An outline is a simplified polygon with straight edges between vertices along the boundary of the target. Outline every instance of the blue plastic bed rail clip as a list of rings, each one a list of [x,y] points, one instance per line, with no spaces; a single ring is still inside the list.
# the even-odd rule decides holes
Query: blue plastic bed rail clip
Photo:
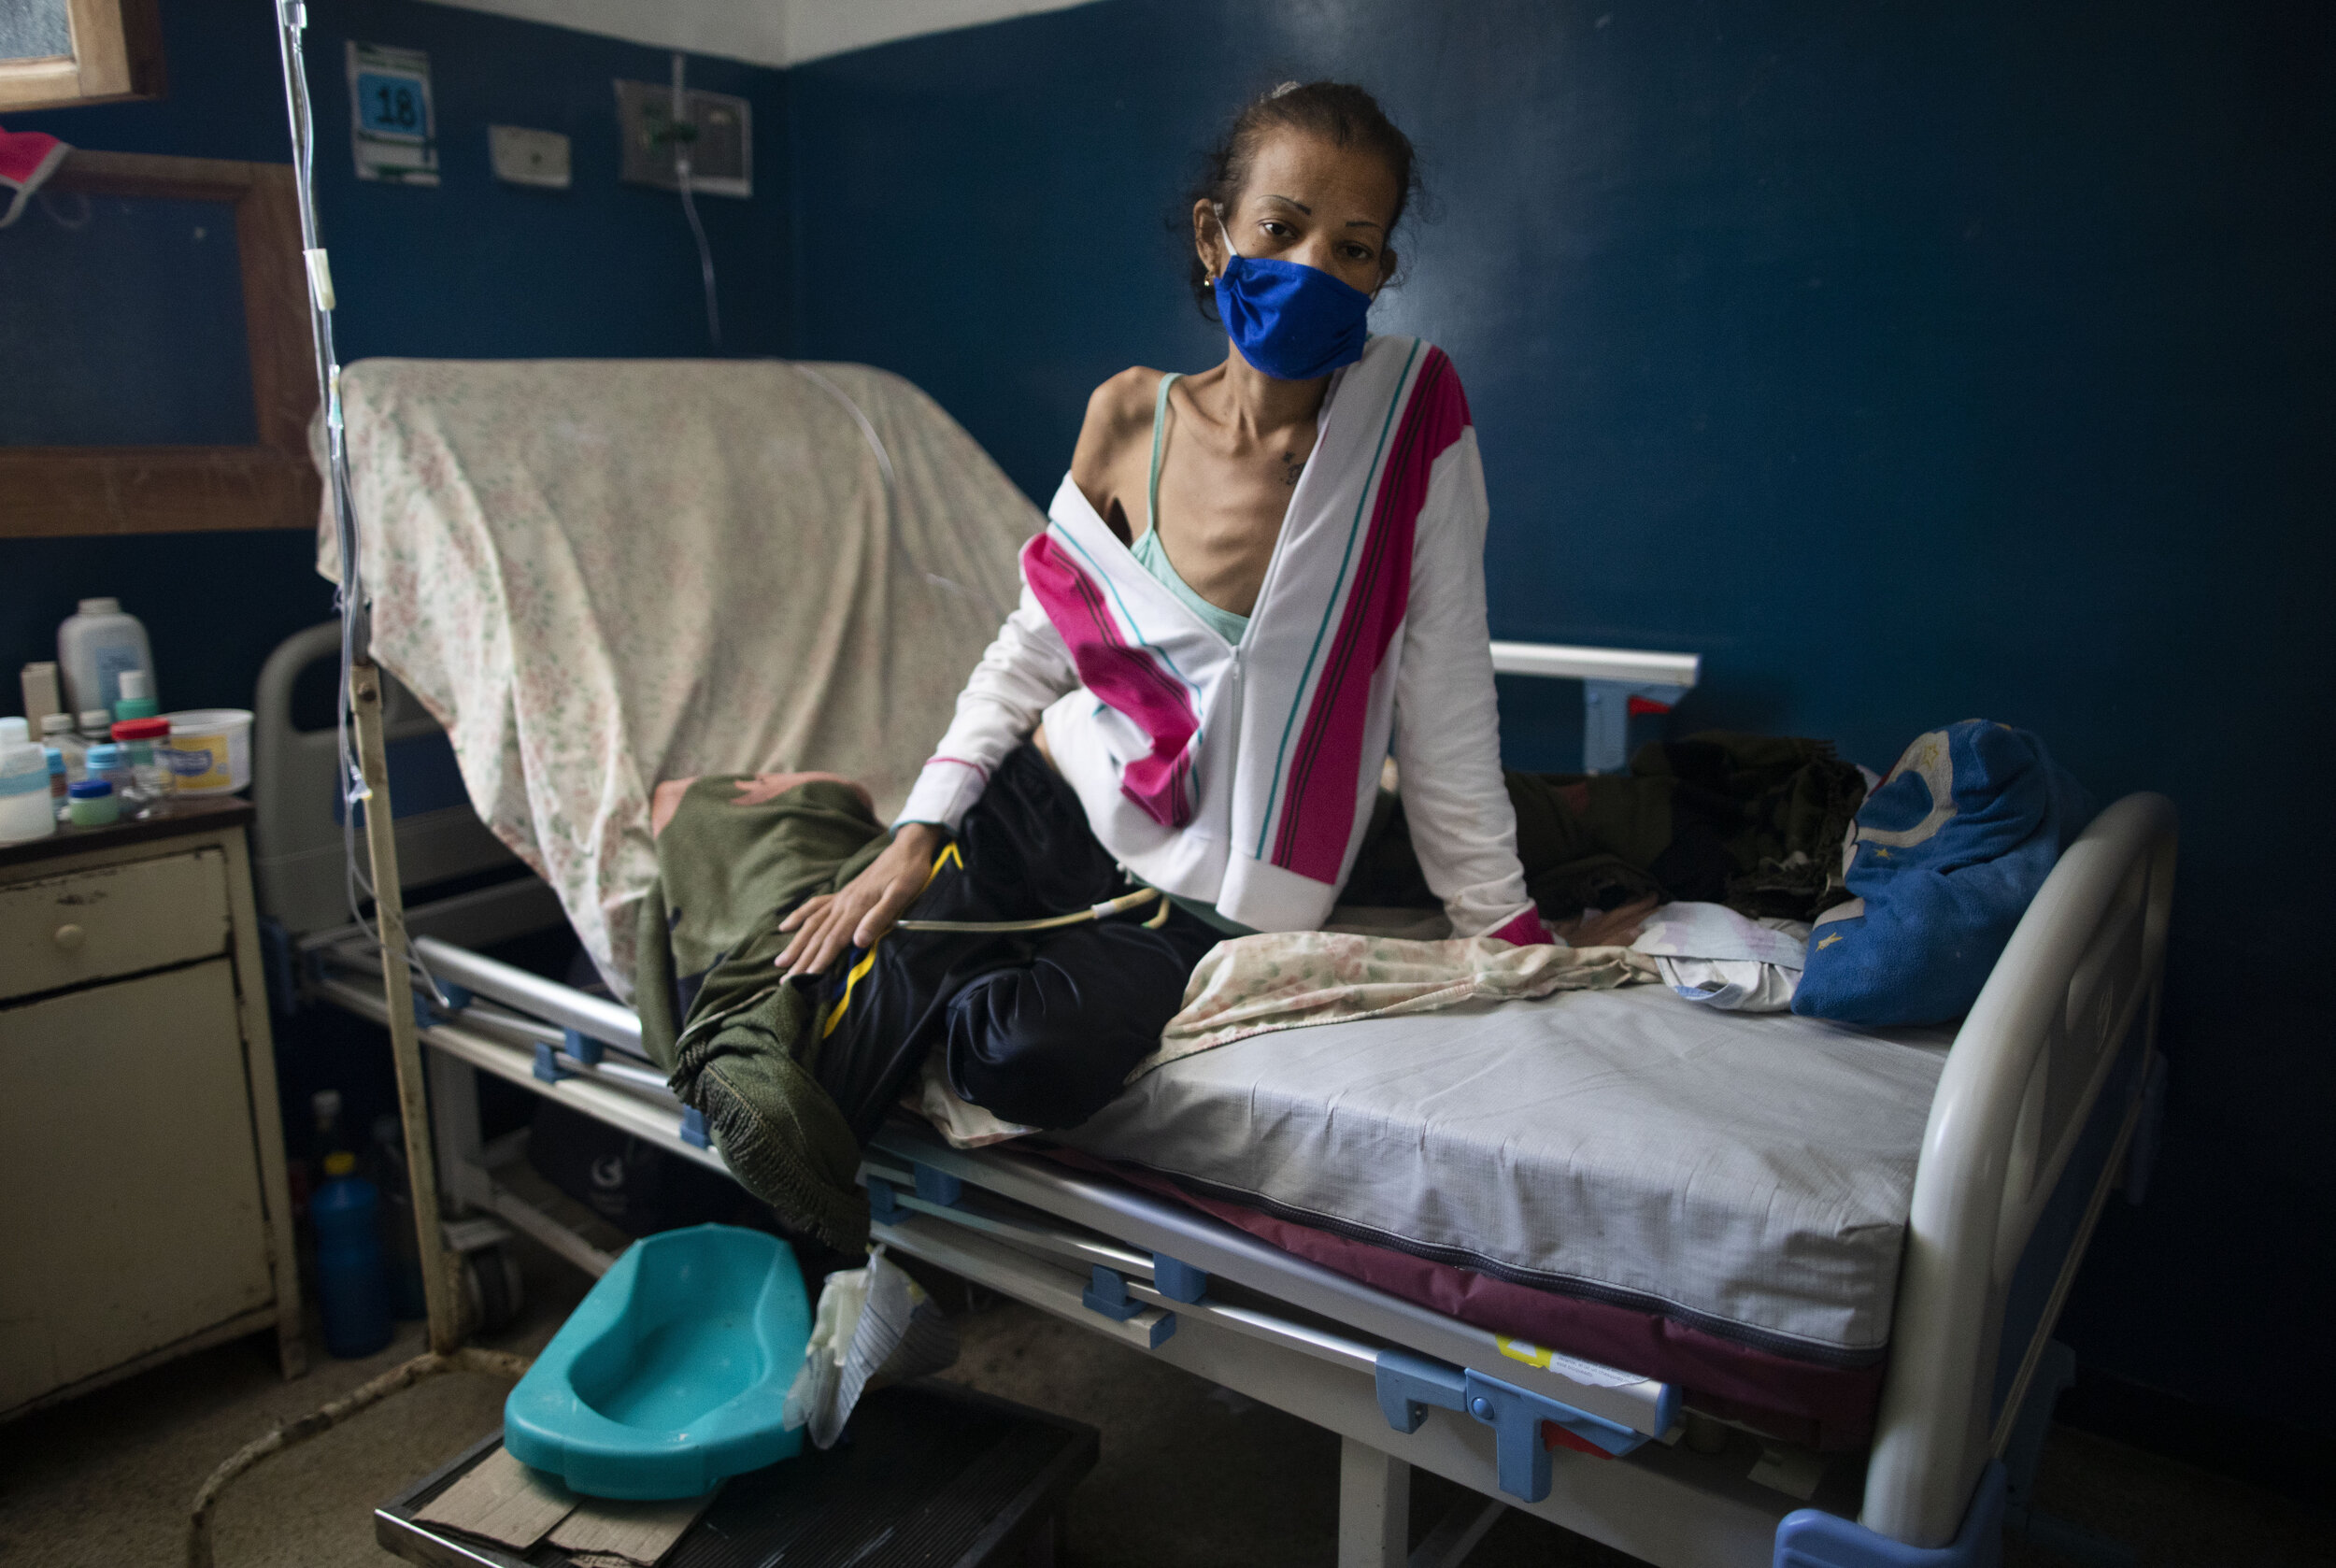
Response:
[[[706,1148],[711,1145],[704,1113],[695,1106],[684,1106],[681,1112],[678,1133],[683,1142],[696,1147]]]
[[[1200,1303],[1207,1291],[1208,1276],[1204,1271],[1156,1251],[1153,1255],[1153,1284],[1160,1293],[1173,1300],[1193,1304]]]
[[[1545,1500],[1551,1484],[1551,1460],[1540,1428],[1545,1420],[1612,1455],[1628,1454],[1645,1441],[1645,1434],[1503,1381],[1404,1351],[1381,1350],[1375,1361],[1376,1392],[1382,1411],[1395,1431],[1407,1433],[1417,1431],[1429,1406],[1464,1412],[1495,1431],[1498,1477],[1502,1490],[1531,1504]]]
[[[1983,1473],[1972,1504],[1955,1542],[1933,1549],[1908,1546],[1845,1518],[1816,1509],[1798,1510],[1786,1516],[1776,1530],[1772,1568],[1991,1568],[2001,1561],[2001,1539],[2006,1487],[2006,1471],[2001,1461],[1991,1461]]]
[[[602,1041],[584,1035],[573,1027],[563,1030],[563,1048],[577,1061],[588,1066],[596,1066],[601,1062],[605,1048]]]
[[[558,1048],[546,1042],[537,1042],[534,1047],[533,1073],[537,1079],[549,1083],[556,1083],[576,1075],[558,1061]]]
[[[881,1177],[870,1176],[864,1179],[872,1219],[877,1222],[889,1224],[897,1223],[908,1218],[908,1211],[899,1204],[892,1183]]]
[[[1082,1302],[1089,1309],[1118,1321],[1127,1321],[1144,1310],[1143,1304],[1128,1296],[1123,1277],[1104,1265],[1092,1266],[1090,1285],[1082,1292]]]
[[[1082,1293],[1081,1301],[1089,1309],[1118,1321],[1128,1322],[1146,1310],[1145,1304],[1128,1295],[1124,1278],[1115,1271],[1099,1264],[1092,1267],[1090,1284]],[[1148,1343],[1150,1348],[1156,1348],[1175,1332],[1176,1315],[1163,1312],[1151,1326]]]
[[[953,1206],[961,1198],[962,1183],[960,1178],[919,1162],[912,1165],[913,1183],[916,1196],[922,1201],[941,1206]]]
[[[468,988],[441,983],[438,988],[445,999],[443,1006],[424,991],[416,991],[412,994],[415,1020],[418,1028],[428,1028],[437,1023],[449,1021],[453,1014],[466,1008],[475,999],[474,994]]]

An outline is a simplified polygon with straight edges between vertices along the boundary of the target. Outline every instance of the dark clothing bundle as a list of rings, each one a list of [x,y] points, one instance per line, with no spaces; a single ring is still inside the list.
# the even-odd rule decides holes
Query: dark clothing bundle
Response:
[[[1711,732],[1640,748],[1625,775],[1504,775],[1517,823],[1518,849],[1531,894],[1545,919],[1569,919],[1587,908],[1609,909],[1648,896],[1724,904],[1748,916],[1807,919],[1848,896],[1843,878],[1843,844],[1866,791],[1861,772],[1834,756],[1830,742]],[[1357,905],[1435,906],[1412,854],[1400,798],[1384,796],[1342,901]]]
[[[773,962],[790,939],[777,923],[805,898],[847,884],[890,840],[856,791],[839,782],[805,782],[765,800],[749,778],[697,779],[657,840],[660,876],[643,907],[637,987],[645,1044],[684,1102],[705,1114],[712,1139],[738,1178],[787,1221],[846,1251],[865,1244],[866,1200],[853,1181],[860,1150],[935,1045],[945,1044],[947,1076],[957,1094],[1004,1119],[1047,1128],[1076,1125],[1112,1097],[1180,1006],[1187,978],[1218,934],[1190,914],[1173,908],[1156,929],[1143,923],[1161,906],[1047,931],[1017,933],[891,931],[868,952],[852,951],[817,986],[785,983]],[[1028,745],[1006,758],[906,916],[919,920],[1016,921],[1080,911],[1134,888],[1090,832],[1076,796]]]

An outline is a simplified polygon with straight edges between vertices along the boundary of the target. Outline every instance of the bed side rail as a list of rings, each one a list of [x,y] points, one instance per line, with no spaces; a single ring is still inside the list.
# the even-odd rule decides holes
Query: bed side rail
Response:
[[[1216,1219],[1134,1188],[1003,1148],[955,1150],[928,1130],[897,1120],[886,1123],[873,1140],[862,1176],[896,1181],[929,1171],[944,1182],[977,1188],[1116,1243],[1111,1257],[1091,1250],[1073,1256],[1073,1262],[1107,1269],[1147,1288],[1157,1287],[1161,1264],[1187,1280],[1178,1299],[1199,1299],[1210,1276],[1222,1278],[1386,1343],[1485,1376],[1494,1376],[1644,1437],[1663,1437],[1677,1421],[1679,1396],[1676,1387],[1494,1333],[1368,1286],[1271,1246]],[[985,1217],[953,1198],[947,1204],[903,1198],[904,1207],[962,1225]],[[1013,1239],[1039,1250],[1065,1251],[1060,1239],[1026,1233]]]
[[[1989,1407],[2000,1323],[2013,1273],[2122,1050],[2138,1026],[2150,1051],[2172,888],[2177,822],[2172,804],[2160,794],[2134,793],[2108,806],[2072,845],[2036,896],[1958,1034],[1932,1104],[1916,1174],[1902,1271],[1891,1363],[1869,1467],[1861,1523],[1912,1547],[1935,1547],[1952,1540],[1994,1444]]]

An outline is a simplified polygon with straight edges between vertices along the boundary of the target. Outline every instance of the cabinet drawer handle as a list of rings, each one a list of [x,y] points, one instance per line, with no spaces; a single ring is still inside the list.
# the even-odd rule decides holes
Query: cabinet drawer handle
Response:
[[[67,953],[77,951],[82,948],[86,939],[85,928],[77,923],[68,923],[58,927],[53,935],[54,943],[59,949]]]

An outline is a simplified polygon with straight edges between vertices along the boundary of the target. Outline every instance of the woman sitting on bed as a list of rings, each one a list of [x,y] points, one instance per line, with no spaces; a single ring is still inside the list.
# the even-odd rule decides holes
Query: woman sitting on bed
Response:
[[[1412,145],[1359,87],[1289,83],[1239,112],[1191,206],[1194,293],[1230,339],[1223,363],[1189,376],[1133,367],[1097,388],[1047,528],[1024,548],[1022,600],[976,669],[883,853],[835,894],[810,899],[783,924],[796,934],[778,961],[791,976],[825,974],[851,948],[826,1031],[848,1021],[893,1065],[945,1038],[951,1087],[1001,1118],[1041,1127],[1075,1125],[1102,1105],[1157,1042],[1200,958],[1225,935],[1319,928],[1353,864],[1391,742],[1417,858],[1457,935],[1548,942],[1527,893],[1499,763],[1482,559],[1488,507],[1467,404],[1446,356],[1417,338],[1365,335],[1369,305],[1397,268],[1391,241],[1415,184]],[[1016,933],[894,929],[895,921],[1024,921],[1070,912],[1077,922]],[[1083,911],[1117,897],[1123,907],[1091,919]]]

